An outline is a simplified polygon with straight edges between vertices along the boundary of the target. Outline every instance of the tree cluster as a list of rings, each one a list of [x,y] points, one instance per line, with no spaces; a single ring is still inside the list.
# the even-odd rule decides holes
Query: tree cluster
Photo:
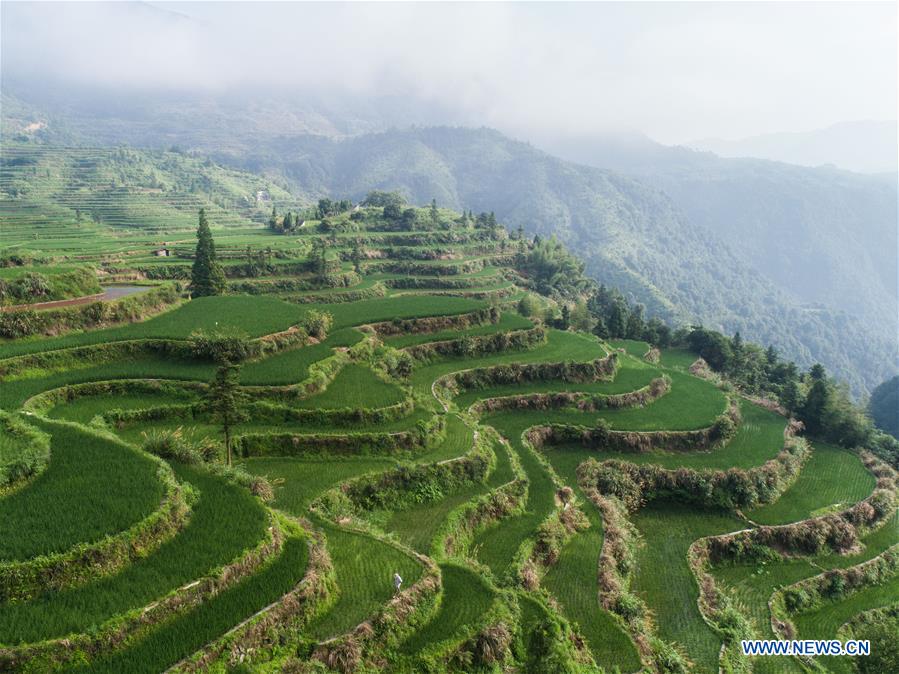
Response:
[[[327,198],[323,198],[318,201],[316,209],[316,219],[321,220],[330,216],[334,216],[339,215],[352,209],[353,207],[352,201],[344,199],[337,201]]]
[[[868,406],[869,412],[876,426],[895,438],[899,438],[899,374],[879,385],[872,393]]]
[[[705,360],[714,371],[725,375],[747,393],[774,398],[795,417],[802,421],[808,434],[847,447],[867,447],[894,466],[899,465],[899,441],[877,429],[861,407],[853,402],[847,387],[829,377],[822,365],[816,364],[806,373],[801,372],[794,362],[782,360],[773,346],[766,348],[744,341],[738,331],[732,338],[717,331],[695,326],[683,336],[682,342]]]
[[[295,214],[291,211],[282,217],[279,217],[275,206],[273,206],[271,215],[268,221],[268,228],[275,232],[282,234],[287,234],[295,232],[299,227],[303,221],[300,217],[299,213]]]
[[[368,193],[366,197],[361,203],[362,206],[371,207],[387,208],[389,206],[400,210],[407,203],[405,198],[398,192],[392,192],[373,190]]]
[[[774,345],[764,347],[744,340],[739,332],[730,337],[718,331],[696,326],[674,330],[659,318],[645,319],[643,305],[630,303],[618,290],[596,285],[583,276],[584,264],[572,256],[555,239],[543,240],[536,236],[531,244],[521,247],[516,257],[516,267],[525,277],[535,281],[535,289],[542,294],[573,299],[562,306],[561,317],[546,321],[553,327],[591,331],[604,339],[632,339],[645,341],[657,347],[684,346],[704,359],[714,371],[725,376],[747,394],[772,398],[803,423],[808,434],[849,448],[866,447],[892,465],[899,467],[899,440],[878,429],[864,409],[854,403],[847,386],[829,377],[820,363],[804,374],[794,362],[782,359]],[[897,419],[895,400],[898,394],[886,384],[874,401],[871,411],[883,416],[885,427]],[[533,301],[523,303],[524,314],[538,310]],[[899,390],[898,379],[890,385]]]
[[[520,246],[516,258],[516,269],[532,282],[539,293],[549,296],[555,295],[567,298],[577,298],[588,290],[592,284],[584,275],[584,263],[569,253],[563,245],[553,237],[543,240],[536,236],[530,246]]]
[[[594,321],[593,332],[603,339],[627,339],[642,340],[662,348],[670,346],[672,341],[672,332],[670,327],[657,317],[647,320],[644,315],[645,309],[642,304],[631,305],[618,290],[601,285],[587,300],[587,308]]]

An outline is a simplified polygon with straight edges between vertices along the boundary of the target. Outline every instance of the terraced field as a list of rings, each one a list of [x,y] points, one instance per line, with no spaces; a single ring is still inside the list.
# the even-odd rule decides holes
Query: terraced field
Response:
[[[827,554],[815,556],[807,559],[788,559],[772,562],[753,564],[733,564],[716,568],[713,573],[721,586],[751,620],[758,634],[766,638],[773,638],[768,601],[775,590],[817,575],[823,569],[842,569],[864,563],[881,554],[899,540],[899,511],[881,527],[862,539],[863,549],[857,553],[845,555]],[[775,658],[765,658],[758,661],[756,670],[765,673],[802,671],[799,663],[791,659]],[[878,586],[869,609],[899,601],[899,595],[888,587]],[[806,615],[799,615],[796,622],[802,637],[816,638],[803,628],[816,620],[814,611]],[[835,658],[828,661],[837,671],[846,671]],[[836,628],[823,638],[832,638],[836,633]],[[868,609],[862,608],[855,613]],[[840,603],[835,602],[833,608]]]
[[[84,238],[95,242],[83,261],[104,265],[110,274],[149,275],[171,284],[189,267],[192,240],[182,213],[207,200],[223,243],[232,294],[184,300],[145,320],[0,343],[2,462],[49,435],[49,462],[8,489],[0,484],[0,670],[130,672],[185,671],[596,671],[717,671],[735,640],[702,597],[711,581],[758,636],[772,636],[768,600],[782,586],[875,559],[899,540],[895,510],[860,532],[861,543],[842,555],[828,549],[786,556],[772,548],[758,558],[709,561],[704,582],[696,546],[705,538],[835,515],[869,496],[892,479],[866,456],[811,440],[811,449],[794,437],[788,418],[689,372],[696,356],[681,346],[657,354],[641,340],[604,341],[545,316],[521,316],[517,307],[535,283],[516,267],[505,235],[421,211],[414,231],[400,231],[375,207],[335,216],[339,230],[323,237],[314,218],[288,238],[252,227],[260,212],[255,201],[238,206],[242,176],[215,175],[212,191],[188,200],[179,184],[131,198],[107,183],[128,164],[116,155],[29,153],[23,149],[15,158],[44,177],[17,197],[23,169],[6,162],[0,171],[1,204],[17,235],[40,227],[58,269],[80,264],[64,256]],[[187,347],[195,334],[236,336],[264,346],[240,364],[244,415],[233,423],[235,467],[224,466],[221,422],[203,402],[219,363]],[[828,636],[858,612],[895,602],[898,591],[892,579],[794,617],[801,637]],[[245,276],[238,250],[274,246],[277,259]],[[327,334],[309,340],[302,325],[311,310],[331,315]],[[315,238],[327,242],[330,267],[324,278],[307,261]],[[798,662],[772,658],[745,664],[754,671],[796,671]],[[157,227],[177,256],[154,260]],[[172,165],[172,182],[192,160],[161,153]],[[9,420],[41,433],[13,435]],[[540,297],[545,306],[558,308],[559,297]],[[846,664],[826,661],[823,666],[842,673]],[[73,225],[76,211],[96,216]]]
[[[118,615],[146,606],[169,592],[230,563],[261,540],[269,523],[264,508],[245,491],[188,466],[175,465],[179,479],[197,488],[200,494],[188,523],[180,533],[149,555],[136,561],[123,571],[59,592],[49,592],[29,602],[8,603],[0,607],[0,624],[5,644],[29,643],[93,629]]]
[[[746,513],[751,519],[762,524],[784,524],[847,507],[869,495],[875,486],[875,478],[863,466],[857,455],[824,443],[816,443],[811,458],[796,483],[775,503]]]
[[[838,632],[841,626],[857,615],[866,611],[896,604],[899,599],[899,576],[894,574],[892,578],[883,583],[865,588],[841,600],[826,602],[815,610],[800,614],[796,617],[795,624],[803,638],[814,639],[828,639]],[[833,656],[819,659],[830,670],[836,672],[851,672],[853,668],[849,659]]]
[[[324,530],[331,544],[332,558],[340,592],[332,610],[310,625],[309,632],[312,637],[322,639],[338,636],[354,627],[376,612],[394,594],[390,580],[395,572],[408,584],[416,583],[421,573],[421,565],[413,558],[399,549],[366,535],[345,531],[339,528],[325,525]]]
[[[709,628],[697,606],[698,588],[687,561],[687,555],[690,544],[697,539],[705,536],[724,533],[742,528],[740,520],[728,513],[700,510],[679,504],[660,502],[644,508],[635,516],[635,524],[643,540],[638,556],[633,588],[654,613],[661,638],[680,645],[692,661],[696,672],[716,672],[721,639]]]
[[[0,503],[0,561],[21,561],[38,556],[64,552],[80,542],[92,542],[130,526],[151,513],[163,496],[163,485],[157,474],[159,468],[149,457],[109,439],[89,436],[78,427],[46,422],[40,428],[50,434],[52,460],[47,468],[28,488],[5,497]],[[82,494],[92,494],[93,498],[86,500]]]
[[[430,645],[446,640],[450,640],[460,632],[465,630],[487,613],[494,598],[494,592],[490,585],[486,583],[475,573],[462,566],[443,564],[441,568],[443,583],[444,597],[437,614],[422,628],[401,644],[400,651],[406,655],[414,655]]]

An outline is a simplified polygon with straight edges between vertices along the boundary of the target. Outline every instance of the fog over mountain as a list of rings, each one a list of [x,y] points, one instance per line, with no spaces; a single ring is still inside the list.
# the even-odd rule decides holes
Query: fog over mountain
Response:
[[[141,90],[215,93],[241,97],[310,95],[397,96],[426,102],[450,113],[427,122],[493,126],[513,136],[537,142],[562,134],[573,138],[626,129],[637,130],[665,143],[682,143],[698,138],[736,138],[788,130],[819,129],[844,120],[896,118],[896,9],[893,3],[500,3],[469,4],[435,3],[360,4],[312,3],[11,3],[3,3],[2,71],[5,82],[13,78],[116,88],[122,100]]]
[[[861,395],[897,372],[896,180],[846,171],[889,171],[896,154],[895,127],[842,121],[896,118],[896,8],[891,4],[602,4],[547,7],[541,4],[442,5],[190,4],[41,5],[5,2],[2,21],[3,136],[50,144],[171,146],[270,177],[306,198],[363,196],[368,189],[400,189],[412,201],[495,211],[499,218],[530,233],[556,234],[585,259],[594,278],[620,287],[653,314],[681,322],[700,322],[777,346],[804,366],[821,361]],[[707,141],[684,147],[691,138],[748,138],[737,143]],[[784,129],[825,129],[819,132],[781,134]]]
[[[711,151],[723,157],[756,157],[809,166],[831,164],[844,169],[868,173],[895,173],[897,169],[897,122],[893,121],[870,121],[844,122],[822,129],[807,132],[775,133],[734,140],[716,139],[705,139],[686,143],[689,147]]]

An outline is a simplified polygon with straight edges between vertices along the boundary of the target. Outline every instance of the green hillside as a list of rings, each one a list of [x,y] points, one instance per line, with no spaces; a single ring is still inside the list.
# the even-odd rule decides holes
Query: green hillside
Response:
[[[545,142],[549,154],[490,129],[434,127],[435,114],[419,101],[384,97],[375,101],[252,100],[252,109],[198,95],[159,100],[149,97],[103,106],[104,91],[66,91],[55,96],[38,94],[28,83],[18,82],[5,89],[3,121],[8,137],[57,144],[160,147],[159,126],[166,129],[165,143],[176,143],[229,166],[273,176],[299,196],[361,199],[370,189],[400,189],[412,203],[427,203],[433,198],[447,208],[493,211],[513,229],[522,226],[529,234],[556,235],[584,258],[591,277],[619,289],[645,305],[649,314],[742,334],[758,342],[771,343],[806,368],[819,361],[848,383],[859,399],[898,371],[896,348],[896,182],[827,168],[808,168],[751,159],[725,159],[679,147],[665,147],[642,137],[617,136]],[[35,119],[46,123],[39,131],[22,133]]]
[[[137,195],[135,171],[176,163],[178,176],[204,168],[178,153],[128,153],[124,205],[143,220],[92,222],[88,247],[75,253],[65,217],[31,241],[16,273],[73,267],[148,287],[134,296],[44,310],[5,309],[0,319],[0,554],[0,670],[111,672],[650,672],[791,671],[800,665],[785,657],[760,666],[738,653],[741,638],[771,636],[772,614],[802,638],[829,635],[855,615],[897,604],[897,472],[872,453],[880,439],[823,371],[804,372],[753,345],[703,330],[672,331],[629,310],[626,325],[615,325],[622,301],[599,292],[565,248],[509,232],[486,212],[470,217],[444,208],[398,204],[396,195],[370,194],[363,204],[310,206],[305,224],[281,235],[286,204],[270,228],[267,213],[203,193],[222,270],[222,293],[190,298],[194,221],[167,216],[189,208]],[[20,233],[42,231],[23,205],[69,204],[61,179],[9,169],[19,193],[4,200]],[[253,187],[249,176],[206,166],[219,189]],[[56,150],[56,165],[72,167],[81,153]],[[809,434],[777,405],[788,400]],[[79,203],[101,203],[98,182]],[[159,237],[178,254],[156,258]],[[700,350],[717,372],[695,366]],[[118,164],[113,151],[100,162],[105,171]]]
[[[155,235],[193,228],[197,209],[204,207],[219,226],[248,227],[268,219],[273,199],[285,206],[293,201],[288,192],[270,181],[242,172],[223,168],[205,160],[181,152],[61,147],[27,144],[4,143],[0,174],[0,216],[4,229],[4,247],[41,248],[41,239],[69,239],[86,242],[104,228],[119,229],[124,237],[137,231]]]
[[[446,207],[493,211],[512,228],[522,226],[530,234],[555,235],[583,257],[590,275],[646,305],[649,314],[702,323],[727,332],[739,331],[757,341],[774,344],[805,367],[820,361],[850,384],[856,393],[864,393],[896,372],[895,323],[885,306],[895,307],[895,261],[888,256],[895,242],[896,190],[881,181],[849,174],[737,160],[661,159],[655,174],[621,164],[621,173],[569,163],[488,129],[425,128],[372,134],[338,142],[302,136],[270,143],[257,143],[235,155],[209,149],[218,161],[239,166],[265,167],[283,174],[296,189],[361,198],[370,189],[398,189],[419,204],[433,198]],[[590,164],[619,168],[599,153]]]

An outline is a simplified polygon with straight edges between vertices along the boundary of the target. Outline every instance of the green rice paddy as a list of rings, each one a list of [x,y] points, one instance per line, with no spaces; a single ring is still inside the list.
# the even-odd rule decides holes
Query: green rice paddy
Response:
[[[697,606],[698,588],[687,561],[687,552],[691,543],[701,537],[743,529],[744,523],[731,514],[695,508],[675,503],[653,502],[636,513],[633,520],[643,540],[637,556],[637,565],[632,588],[654,613],[660,637],[681,645],[694,664],[695,671],[712,674],[718,671],[718,656],[721,640],[704,621]]]
[[[63,255],[82,254],[88,263],[155,275],[190,266],[194,204],[208,203],[231,289],[248,282],[255,293],[192,299],[147,320],[103,329],[0,342],[0,358],[127,340],[186,339],[197,330],[233,332],[256,338],[298,325],[309,310],[331,313],[334,325],[320,343],[298,346],[243,364],[240,381],[256,400],[276,400],[294,411],[264,413],[262,404],[232,430],[237,434],[353,434],[416,431],[436,414],[444,415],[445,434],[420,451],[366,456],[324,451],[311,455],[238,458],[239,469],[268,480],[275,498],[266,504],[244,488],[199,468],[171,463],[178,480],[191,486],[197,497],[182,529],[155,549],[108,574],[22,602],[0,604],[0,646],[9,647],[103,630],[188,584],[215,574],[263,542],[276,510],[296,517],[323,535],[336,577],[336,595],[301,631],[251,654],[244,668],[275,671],[319,642],[349,633],[383,609],[394,596],[393,573],[401,574],[406,589],[422,578],[425,567],[416,554],[434,556],[443,584],[439,607],[413,631],[370,646],[366,668],[399,671],[436,667],[434,656],[466,672],[469,654],[452,661],[453,649],[477,633],[500,606],[516,643],[504,669],[529,672],[545,643],[533,631],[549,617],[565,618],[603,671],[637,672],[643,666],[631,637],[601,605],[597,584],[604,522],[577,484],[577,468],[589,458],[656,464],[670,469],[752,469],[775,457],[783,446],[787,420],[743,399],[738,431],[725,445],[706,451],[623,453],[567,444],[533,449],[521,441],[528,427],[550,423],[590,427],[602,420],[619,431],[688,431],[709,427],[724,410],[728,399],[716,385],[687,373],[696,356],[685,348],[664,349],[657,364],[642,360],[651,345],[638,340],[602,341],[590,334],[548,328],[546,341],[524,351],[432,358],[403,379],[384,377],[385,358],[397,356],[358,327],[379,322],[465,314],[494,305],[502,311],[498,323],[387,336],[380,342],[397,350],[434,342],[527,330],[535,324],[513,309],[526,290],[486,231],[438,228],[399,232],[368,210],[361,221],[340,215],[341,230],[328,239],[330,272],[349,275],[355,239],[379,253],[359,262],[361,277],[321,278],[303,263],[318,221],[287,237],[254,226],[269,216],[256,202],[240,201],[247,185],[239,173],[213,171],[213,193],[151,188],[131,192],[108,188],[113,175],[131,176],[134,160],[78,148],[77,167],[63,152],[23,151],[22,157],[48,170],[26,203],[0,202],[0,215],[10,218],[12,240],[60,257],[42,268],[48,275],[80,266]],[[70,396],[34,421],[52,436],[50,466],[22,489],[0,497],[0,561],[23,561],[124,531],[159,508],[163,494],[157,462],[138,449],[148,432],[178,430],[186,441],[222,437],[221,427],[204,412],[119,424],[112,430],[123,442],[93,435],[86,426],[106,411],[193,405],[198,395],[126,386],[122,393]],[[630,516],[641,536],[631,588],[648,604],[656,636],[677,646],[701,674],[717,672],[721,639],[702,618],[686,551],[696,539],[749,526],[738,514],[679,503],[653,501]],[[280,551],[217,593],[89,659],[72,663],[72,671],[158,672],[192,655],[295,587],[307,569],[310,538],[291,532]],[[312,506],[317,498],[355,478],[461,458],[491,426],[508,442],[494,442],[497,461],[488,478],[451,487],[434,484],[424,502],[357,514],[370,529],[324,519]],[[776,501],[745,514],[759,524],[784,524],[843,508],[871,494],[875,481],[855,453],[813,441],[814,451],[794,484]],[[899,539],[899,515],[868,536],[858,552],[713,568],[719,586],[762,635],[771,636],[767,601],[777,588],[832,568],[845,568],[876,556]],[[58,369],[28,371],[3,380],[1,407],[13,412],[38,393],[74,384],[121,379],[209,382],[215,371],[214,363],[149,354],[103,360],[75,359],[69,352]],[[603,357],[620,348],[615,378],[596,382],[533,381],[460,392],[444,410],[431,389],[434,381],[455,371],[522,363],[588,362]],[[557,561],[541,571],[540,594],[524,591],[517,582],[521,553],[558,506],[553,473],[574,491],[590,525],[562,544]],[[644,406],[601,409],[509,409],[476,417],[470,405],[489,398],[556,392],[613,395],[637,391],[663,375],[671,381],[670,391]],[[446,525],[460,509],[516,478],[516,463],[528,478],[524,508],[476,531],[469,550],[450,560],[440,557]],[[898,600],[894,579],[796,617],[801,637],[832,636],[842,623],[861,611]],[[291,396],[287,387],[312,381],[318,363],[339,353],[340,370],[313,395]],[[395,420],[359,422],[363,415],[336,413],[387,408],[411,397],[415,409]],[[272,248],[271,266],[242,279],[246,246],[258,252]],[[755,661],[755,673],[796,670],[793,660]],[[64,188],[63,170],[85,175],[85,191]],[[75,210],[89,202],[102,220],[73,222]],[[292,279],[308,291],[279,292],[271,281]],[[0,166],[0,187],[20,178],[15,167]],[[152,253],[163,238],[179,257],[157,258]],[[160,152],[174,166],[193,165],[191,158]],[[302,208],[273,187],[280,203]],[[837,673],[846,663],[825,662]],[[20,272],[0,270],[5,279]]]
[[[309,375],[310,366],[333,355],[335,348],[352,346],[363,338],[360,332],[350,329],[343,329],[332,333],[320,343],[286,350],[257,361],[251,362],[244,366],[241,372],[241,383],[245,385],[288,385],[297,384],[305,380]]]
[[[393,574],[398,572],[407,587],[415,583],[422,573],[422,568],[419,562],[407,554],[368,535],[355,533],[333,526],[322,523],[322,527],[327,537],[340,591],[337,601],[330,611],[313,622],[309,627],[309,634],[321,640],[338,635],[349,630],[373,614],[389,600],[394,593]]]
[[[514,313],[505,312],[498,322],[473,327],[463,331],[455,330],[445,330],[428,333],[416,333],[386,337],[385,342],[395,348],[403,348],[425,343],[457,339],[462,335],[475,336],[489,335],[517,330],[530,329],[533,325],[530,320]]]
[[[796,482],[774,503],[754,509],[746,514],[749,518],[761,524],[783,524],[845,508],[867,497],[875,487],[875,479],[864,467],[856,454],[828,444],[814,441],[813,452]]]
[[[528,495],[523,513],[503,520],[497,524],[489,527],[476,537],[473,544],[477,559],[490,568],[496,578],[502,578],[523,542],[534,534],[539,526],[552,512],[554,505],[554,486],[549,475],[533,453],[521,443],[521,433],[514,433],[519,428],[505,419],[489,419],[489,423],[508,439],[513,449],[517,454],[522,467],[529,481]]]
[[[371,369],[357,364],[351,363],[343,368],[323,392],[298,402],[297,407],[314,409],[339,409],[350,408],[354,409],[386,407],[401,402],[404,398],[402,390],[395,384],[386,382],[376,376]]]
[[[232,627],[283,596],[301,581],[308,559],[308,541],[302,537],[290,537],[284,543],[283,549],[276,559],[256,573],[228,588],[191,610],[184,612],[143,638],[108,657],[70,671],[99,672],[144,672],[148,674],[161,671],[187,657],[214,639],[228,632]]]
[[[164,487],[157,475],[158,466],[146,456],[120,443],[90,434],[78,427],[50,422],[39,426],[51,435],[51,460],[46,470],[24,489],[0,499],[0,561],[23,561],[35,556],[64,552],[81,542],[93,543],[129,528],[152,513],[161,504]]]
[[[27,602],[0,604],[0,644],[14,644],[40,640],[88,630],[119,614],[145,606],[180,586],[230,563],[261,541],[269,522],[264,508],[247,492],[195,468],[175,465],[177,477],[196,487],[201,498],[193,505],[191,516],[183,530],[148,556],[134,562],[120,572],[68,590],[49,593]]]
[[[838,600],[825,602],[814,610],[797,615],[793,619],[801,639],[832,639],[844,623],[861,613],[869,610],[892,605],[899,602],[899,574],[894,574],[891,578],[880,584],[865,587]],[[854,671],[850,657],[821,657],[821,662],[831,671],[837,673]]]
[[[487,612],[494,597],[494,591],[481,576],[464,567],[451,564],[442,564],[440,568],[443,587],[442,600],[436,616],[400,645],[401,653],[412,655],[431,645],[463,636],[467,633],[473,632],[482,616]]]
[[[402,541],[414,549],[427,555],[434,537],[438,530],[452,511],[463,504],[492,489],[511,481],[514,477],[509,457],[504,447],[498,445],[495,449],[497,460],[496,465],[485,484],[473,483],[452,492],[442,494],[440,498],[435,499],[390,513],[384,526],[386,530],[392,532]]]

